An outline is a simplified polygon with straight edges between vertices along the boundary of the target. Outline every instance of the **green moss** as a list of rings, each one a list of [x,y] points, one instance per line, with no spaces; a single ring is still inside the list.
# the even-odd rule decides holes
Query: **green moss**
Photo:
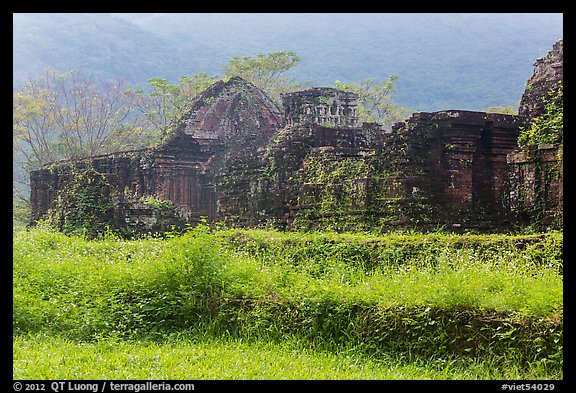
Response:
[[[337,229],[343,229],[342,224],[346,221],[348,227],[355,221],[352,217],[359,212],[366,212],[367,188],[366,178],[371,170],[368,161],[363,157],[343,157],[335,156],[329,151],[316,150],[309,154],[304,161],[301,169],[296,175],[296,184],[300,184],[303,189],[298,198],[298,205],[304,209],[296,215],[295,226],[306,226],[311,221],[316,221],[316,224]]]
[[[112,199],[112,189],[104,175],[89,167],[81,169],[72,166],[69,173],[65,174],[65,185],[61,187],[52,209],[48,212],[47,221],[62,231],[67,234],[83,234],[93,238],[99,233],[105,232],[107,228],[114,225],[115,219],[114,207]]]
[[[174,210],[174,206],[172,202],[170,201],[150,196],[146,196],[141,198],[141,202],[146,205],[159,210],[166,211],[172,211]]]

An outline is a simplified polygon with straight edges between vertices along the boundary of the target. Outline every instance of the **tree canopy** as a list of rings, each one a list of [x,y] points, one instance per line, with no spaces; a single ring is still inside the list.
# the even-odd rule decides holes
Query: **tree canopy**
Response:
[[[28,82],[20,89],[13,92],[13,144],[14,154],[22,159],[22,164],[26,170],[34,169],[48,163],[60,160],[102,154],[145,145],[149,137],[144,128],[141,119],[133,115],[133,107],[122,83],[108,83],[102,87],[95,84],[93,77],[79,70],[62,73],[48,71],[44,77]]]
[[[335,87],[339,89],[353,92],[357,94],[359,99],[358,114],[358,118],[359,122],[377,122],[388,128],[395,123],[404,120],[408,114],[408,110],[397,105],[392,100],[392,93],[396,91],[394,85],[398,79],[398,75],[391,75],[388,79],[378,82],[373,79],[369,79],[356,83],[343,83],[338,80],[335,83]]]
[[[294,51],[277,51],[266,54],[257,54],[256,57],[242,57],[236,56],[231,59],[228,64],[223,67],[223,72],[226,77],[239,76],[249,81],[259,88],[264,91],[275,101],[279,102],[280,94],[298,89],[301,85],[286,77],[285,73],[289,70],[297,66],[301,59]]]

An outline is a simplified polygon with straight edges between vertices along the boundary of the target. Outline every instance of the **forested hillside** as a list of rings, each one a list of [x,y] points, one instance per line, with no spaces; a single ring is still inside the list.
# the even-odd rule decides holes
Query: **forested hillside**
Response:
[[[124,79],[128,84],[144,86],[149,78],[158,77],[174,81],[182,76],[205,72],[217,75],[222,74],[222,68],[233,56],[249,56],[281,50],[292,50],[301,57],[301,63],[289,73],[297,81],[308,81],[315,86],[332,86],[336,80],[354,82],[370,78],[382,80],[393,74],[399,76],[394,97],[397,103],[414,111],[429,111],[453,108],[475,110],[483,110],[492,106],[509,106],[516,107],[532,71],[535,59],[544,55],[563,34],[563,14],[530,13],[526,14],[444,14],[280,13],[225,13],[195,14],[14,14],[13,87],[18,86],[48,66],[60,71],[82,67],[102,79]]]
[[[123,79],[130,83],[145,83],[147,79],[156,76],[171,78],[190,72],[190,55],[170,42],[127,21],[104,14],[14,14],[13,37],[13,83],[15,87],[48,67],[61,72],[82,67],[86,71],[103,80]]]

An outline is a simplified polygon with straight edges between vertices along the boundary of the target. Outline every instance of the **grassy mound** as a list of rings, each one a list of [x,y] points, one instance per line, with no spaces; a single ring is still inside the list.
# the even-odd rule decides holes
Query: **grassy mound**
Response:
[[[281,347],[288,340],[327,353],[353,353],[376,362],[391,358],[436,364],[455,359],[526,370],[526,375],[545,378],[561,376],[563,344],[562,234],[508,235],[399,234],[377,235],[230,230],[212,231],[201,225],[182,235],[124,241],[110,236],[95,240],[66,236],[44,228],[14,232],[13,322],[15,338],[14,352],[25,358],[19,347],[34,348],[47,337],[92,346],[107,340],[166,343],[175,336],[193,341],[260,343]]]

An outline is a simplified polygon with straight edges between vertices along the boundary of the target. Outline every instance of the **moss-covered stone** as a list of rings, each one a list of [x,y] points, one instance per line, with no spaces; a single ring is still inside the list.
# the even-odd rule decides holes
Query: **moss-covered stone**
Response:
[[[104,176],[92,168],[80,169],[71,167],[67,173],[61,175],[65,176],[64,184],[47,216],[48,221],[67,234],[78,233],[93,237],[111,227],[115,227],[117,223],[113,200],[113,190]]]

